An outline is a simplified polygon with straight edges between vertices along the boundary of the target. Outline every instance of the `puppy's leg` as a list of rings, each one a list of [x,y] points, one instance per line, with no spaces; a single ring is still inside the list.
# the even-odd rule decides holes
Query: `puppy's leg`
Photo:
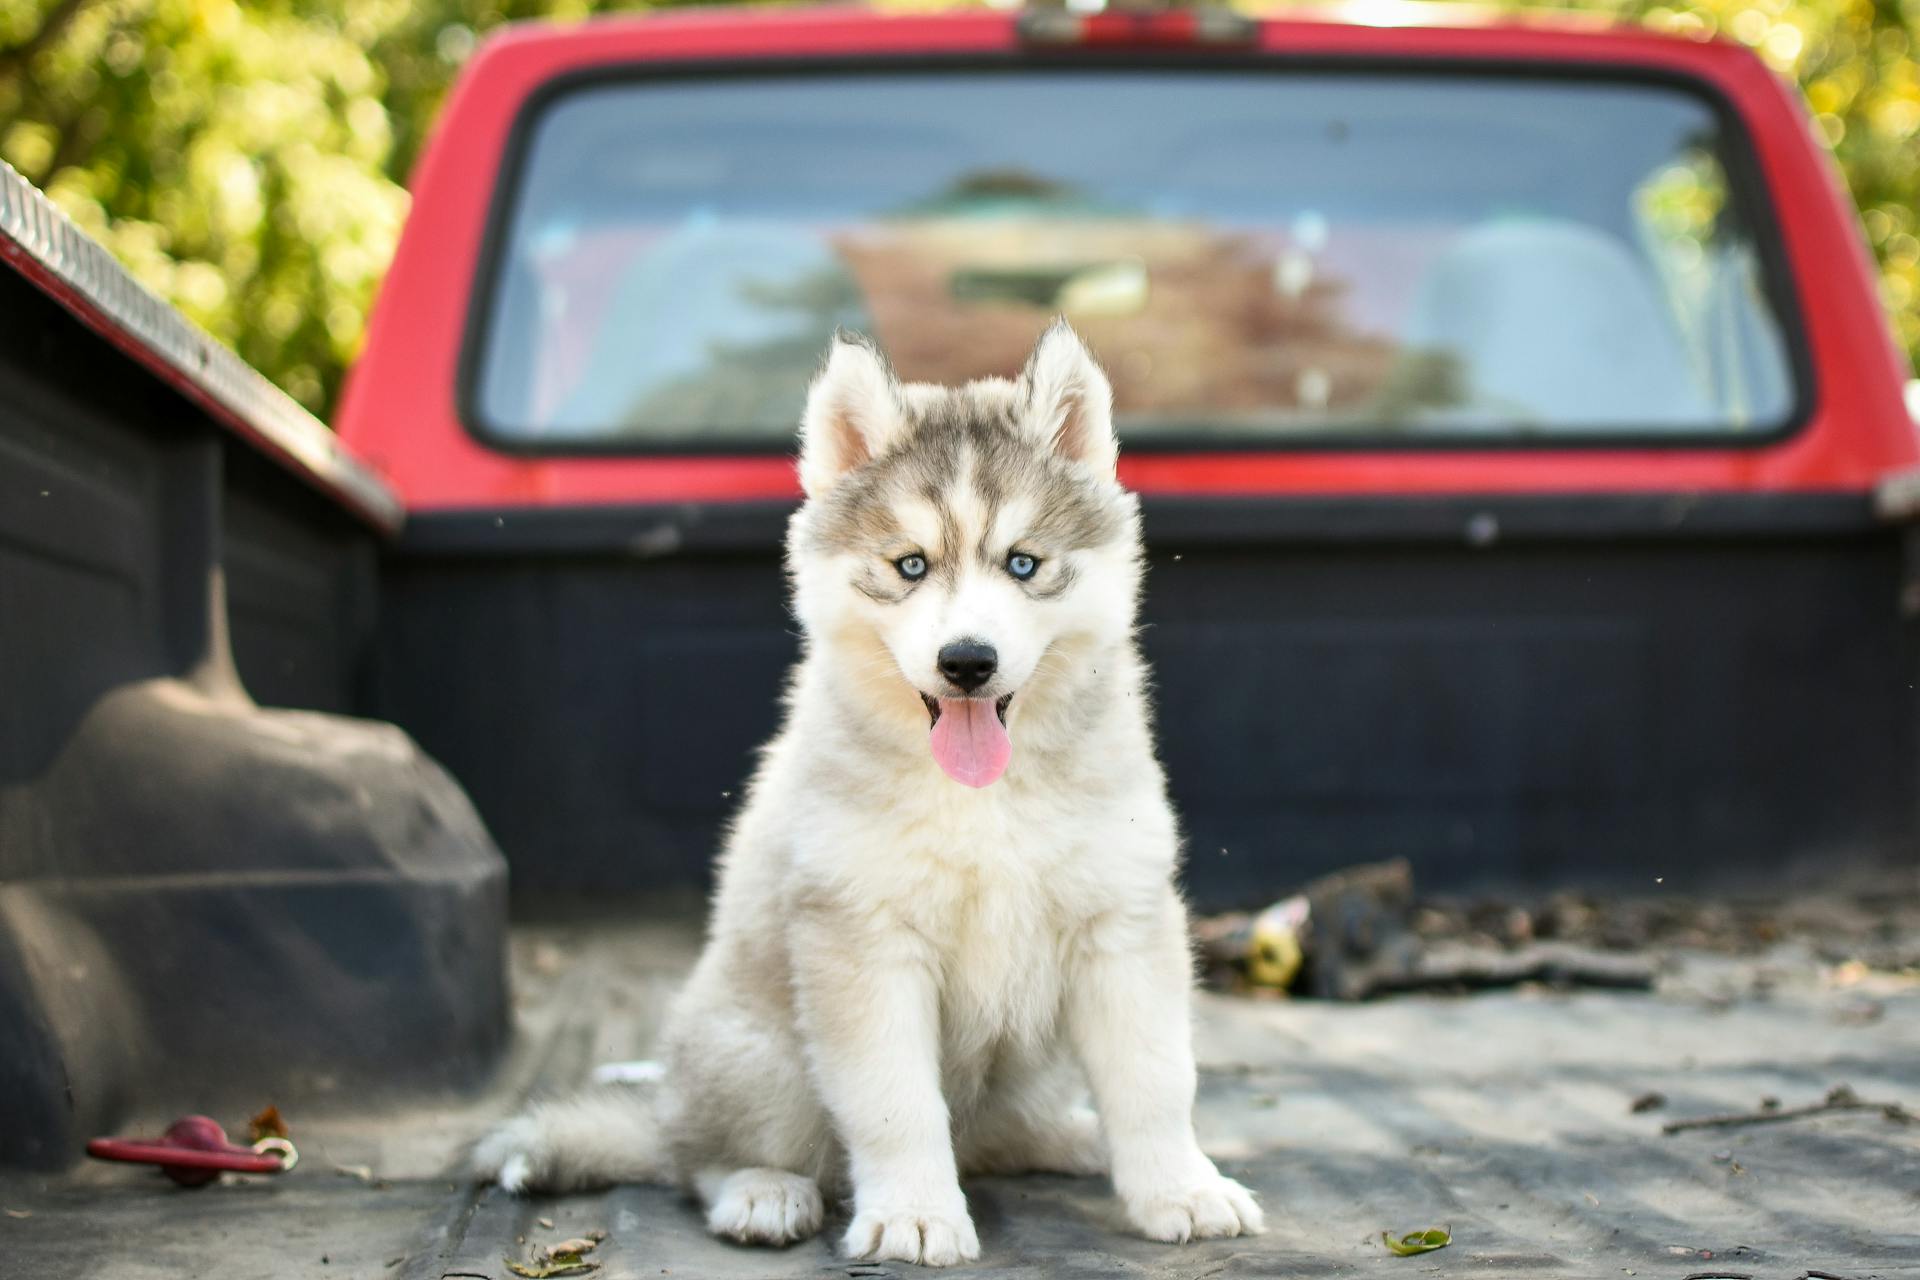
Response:
[[[690,982],[670,1021],[662,1044],[676,1088],[664,1095],[659,1115],[675,1167],[704,1203],[710,1230],[740,1243],[782,1245],[813,1236],[821,1227],[823,1193],[817,1176],[838,1162],[829,1123],[811,1084],[797,1038],[761,1017],[740,997],[751,988],[738,975],[707,969]]]
[[[495,1181],[508,1192],[563,1192],[630,1182],[658,1181],[667,1175],[667,1159],[655,1119],[653,1089],[611,1085],[535,1105],[495,1130],[479,1143],[472,1156],[472,1169],[479,1178]]]
[[[795,921],[791,943],[800,1016],[819,1089],[847,1152],[855,1212],[843,1242],[849,1257],[943,1266],[979,1257],[978,1241],[958,1180],[948,1109],[941,1090],[938,994],[930,966],[913,939],[850,928],[847,921],[808,914]]]
[[[780,1169],[764,1168],[725,1169],[713,1168],[698,1171],[693,1181],[707,1212],[708,1227],[714,1233],[746,1244],[784,1245],[810,1237],[819,1231],[823,1216],[822,1197],[817,1183],[810,1177]]]
[[[1189,1020],[1190,966],[1183,910],[1169,888],[1163,903],[1147,916],[1116,917],[1096,922],[1089,932],[1068,983],[1067,1014],[1069,1035],[1088,1075],[1110,1148],[1114,1186],[1134,1227],[1149,1238],[1173,1241],[1261,1232],[1264,1218],[1249,1192],[1221,1174],[1199,1148],[1191,1124],[1196,1085]]]

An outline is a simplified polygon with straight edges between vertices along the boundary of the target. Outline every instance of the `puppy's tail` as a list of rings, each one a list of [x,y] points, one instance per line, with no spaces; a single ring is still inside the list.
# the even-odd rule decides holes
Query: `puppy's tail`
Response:
[[[668,1181],[668,1157],[655,1110],[656,1089],[650,1086],[610,1085],[535,1104],[485,1137],[474,1150],[470,1166],[477,1180],[495,1182],[509,1192],[568,1192],[636,1182]]]

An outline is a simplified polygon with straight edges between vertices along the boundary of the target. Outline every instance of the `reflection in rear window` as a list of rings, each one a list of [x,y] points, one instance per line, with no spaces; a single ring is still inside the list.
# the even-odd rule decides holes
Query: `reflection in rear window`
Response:
[[[1784,426],[1795,397],[1776,290],[1768,288],[1744,191],[1728,183],[1720,119],[1701,98],[1645,83],[1399,73],[1080,70],[632,81],[579,87],[550,102],[530,128],[494,270],[469,403],[487,435],[524,446],[786,445],[811,375],[836,325],[874,333],[907,379],[948,382],[1013,371],[1052,315],[1068,315],[1112,372],[1122,434],[1170,443],[1759,434]]]

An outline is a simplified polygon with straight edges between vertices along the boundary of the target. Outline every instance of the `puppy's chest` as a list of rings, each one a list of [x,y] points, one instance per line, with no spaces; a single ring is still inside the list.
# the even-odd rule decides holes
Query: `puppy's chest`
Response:
[[[1048,805],[1008,800],[951,811],[931,806],[920,812],[902,803],[875,841],[886,853],[865,862],[862,889],[876,905],[926,945],[939,975],[943,1026],[950,1051],[990,1053],[1009,1041],[1033,1046],[1048,1038],[1057,1024],[1065,967],[1087,919],[1102,912],[1106,890],[1081,833],[1082,823]]]
[[[985,1051],[1004,1040],[1035,1045],[1049,1036],[1056,1024],[1063,984],[1063,969],[1074,929],[1073,914],[1033,884],[982,884],[959,878],[945,892],[930,895],[913,926],[934,950],[939,967],[943,1026],[950,1048],[964,1052]]]

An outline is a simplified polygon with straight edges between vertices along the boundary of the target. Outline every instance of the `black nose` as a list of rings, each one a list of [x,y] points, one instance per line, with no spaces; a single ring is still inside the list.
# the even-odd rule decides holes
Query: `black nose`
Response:
[[[938,665],[942,674],[957,687],[970,693],[985,685],[993,676],[997,668],[997,654],[992,646],[975,640],[961,640],[946,645],[939,652]]]

